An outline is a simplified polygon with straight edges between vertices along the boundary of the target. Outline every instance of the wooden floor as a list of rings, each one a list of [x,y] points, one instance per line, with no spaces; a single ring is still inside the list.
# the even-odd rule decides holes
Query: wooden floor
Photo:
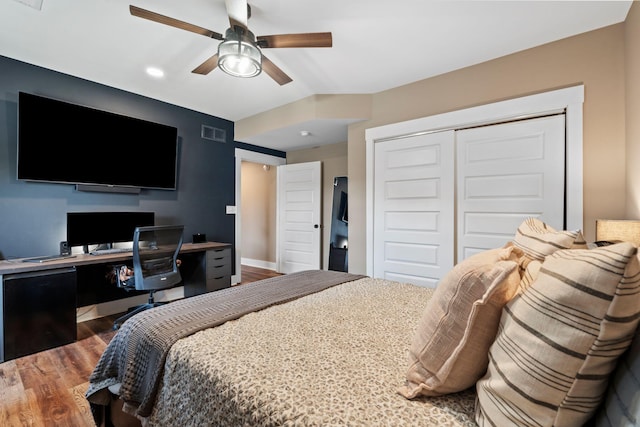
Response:
[[[84,396],[88,385],[88,378],[106,346],[116,333],[112,330],[113,322],[119,315],[114,315],[77,324],[78,339],[75,343],[5,362],[0,364],[0,427],[28,426],[59,427],[64,426],[75,427],[94,426],[88,404]],[[242,266],[242,284],[278,275],[278,273],[253,267]]]
[[[280,275],[274,271],[253,267],[243,265],[242,267],[241,284],[249,283],[263,279]]]

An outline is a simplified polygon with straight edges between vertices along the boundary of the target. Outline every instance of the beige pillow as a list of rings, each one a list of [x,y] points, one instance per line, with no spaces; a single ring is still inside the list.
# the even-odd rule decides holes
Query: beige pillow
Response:
[[[587,245],[581,231],[558,231],[535,217],[525,219],[518,228],[514,237],[513,244],[524,252],[525,256],[531,259],[543,261],[545,257],[553,253],[558,250],[567,249],[586,249]]]
[[[409,350],[409,367],[406,375],[407,381],[398,391],[406,398],[413,398],[420,395],[434,396],[461,391],[470,387],[485,373],[488,362],[487,354],[490,345],[495,337],[502,307],[516,292],[520,278],[516,262],[523,253],[511,246],[486,251],[476,254],[456,265],[439,283],[420,320]]]
[[[525,292],[515,297],[504,307],[498,335],[489,352],[489,366],[486,374],[477,384],[476,420],[480,426],[528,425],[581,426],[591,417],[603,398],[608,379],[620,356],[630,344],[640,316],[640,263],[634,246],[628,242],[590,250],[560,250],[546,257],[535,280]]]

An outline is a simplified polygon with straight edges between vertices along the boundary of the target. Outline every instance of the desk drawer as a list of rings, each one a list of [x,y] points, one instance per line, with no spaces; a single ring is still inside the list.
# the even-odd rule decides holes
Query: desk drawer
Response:
[[[223,276],[218,278],[212,279],[207,279],[207,292],[215,291],[227,288],[231,286],[231,275],[227,276]]]
[[[207,266],[207,274],[206,276],[207,280],[226,276],[230,277],[232,269],[231,268],[231,264],[224,264],[226,265],[212,266]]]
[[[231,264],[231,248],[223,248],[225,249],[207,250],[207,264],[216,265]]]
[[[206,276],[207,280],[220,278],[226,276],[231,276],[231,248],[226,248],[224,249],[207,251]]]

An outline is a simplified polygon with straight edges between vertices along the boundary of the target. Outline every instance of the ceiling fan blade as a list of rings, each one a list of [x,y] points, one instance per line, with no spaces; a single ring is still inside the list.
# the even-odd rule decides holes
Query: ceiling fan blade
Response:
[[[218,54],[216,53],[201,64],[191,72],[194,73],[204,75],[208,74],[217,67],[218,59]]]
[[[201,27],[182,21],[144,9],[131,5],[130,6],[130,11],[131,15],[156,22],[202,35],[211,38],[219,40],[223,40],[224,37],[220,34],[214,31]]]
[[[322,32],[320,33],[282,34],[278,35],[258,36],[256,39],[258,46],[262,48],[286,48],[309,47],[332,47],[332,32]]]
[[[262,69],[274,80],[281,86],[286,84],[292,81],[292,79],[278,67],[266,57],[267,56],[262,55]]]
[[[237,26],[241,26],[243,28],[248,28],[249,8],[247,0],[225,0],[225,4],[231,27]]]

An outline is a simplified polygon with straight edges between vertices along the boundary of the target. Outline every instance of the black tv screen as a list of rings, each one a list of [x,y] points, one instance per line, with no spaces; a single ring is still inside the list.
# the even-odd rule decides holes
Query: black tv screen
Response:
[[[83,246],[97,244],[107,244],[132,241],[135,228],[141,226],[151,226],[155,225],[155,216],[154,212],[69,212],[67,215],[67,241],[70,247],[77,246]]]
[[[27,93],[20,92],[18,103],[18,147],[17,178],[21,180],[49,182],[175,190],[176,186],[177,164],[177,128],[165,125]]]

